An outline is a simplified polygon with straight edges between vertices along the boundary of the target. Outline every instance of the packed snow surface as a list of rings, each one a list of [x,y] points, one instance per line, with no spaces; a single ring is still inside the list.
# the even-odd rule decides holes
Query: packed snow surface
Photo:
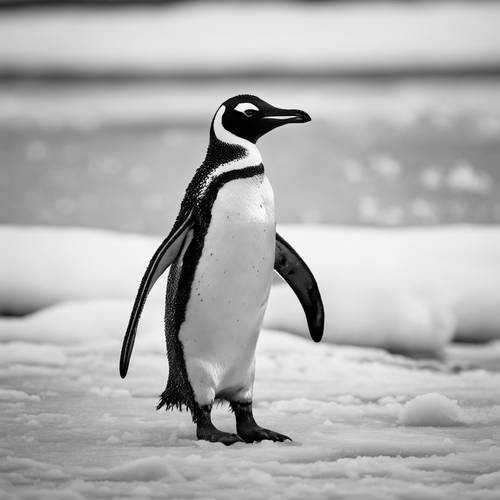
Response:
[[[196,441],[194,427],[187,413],[155,411],[154,406],[166,380],[168,370],[162,330],[156,328],[139,332],[128,378],[122,381],[117,373],[122,331],[107,331],[105,316],[97,303],[94,311],[89,303],[85,311],[103,321],[102,337],[78,327],[79,317],[73,316],[75,328],[68,343],[64,330],[55,328],[50,337],[30,335],[29,329],[18,331],[17,343],[23,342],[28,353],[36,349],[56,349],[67,357],[67,363],[55,365],[50,357],[4,359],[0,369],[0,497],[11,499],[51,498],[78,499],[115,498],[234,498],[237,491],[239,498],[451,498],[497,499],[500,464],[500,374],[477,365],[467,366],[450,350],[447,362],[412,360],[371,348],[345,347],[319,344],[278,331],[263,330],[258,349],[254,407],[259,423],[292,436],[292,443],[237,444],[231,447]],[[223,430],[235,431],[234,417],[224,406],[214,409],[214,421]],[[53,308],[52,322],[56,328],[59,316],[75,314],[75,308]],[[494,344],[488,350],[495,353],[497,366],[500,359],[500,345]],[[0,349],[10,349],[13,342],[3,339]],[[459,403],[460,418],[454,418]],[[99,329],[99,319],[95,319],[94,328]]]
[[[258,344],[254,404],[256,420],[262,425],[291,436],[294,442],[224,445],[197,441],[189,414],[153,410],[169,373],[163,334],[163,286],[158,286],[144,310],[127,379],[119,379],[118,362],[121,344],[139,274],[159,239],[95,231],[2,228],[1,244],[9,250],[1,264],[1,307],[34,312],[22,317],[0,318],[0,499],[183,498],[264,498],[497,499],[500,485],[500,341],[470,346],[446,343],[458,331],[472,333],[484,315],[483,332],[496,321],[491,304],[482,300],[486,293],[497,294],[498,236],[496,229],[463,228],[401,232],[284,227],[279,230],[299,249],[317,275],[327,310],[326,342],[320,344],[277,330],[264,329]],[[423,346],[432,352],[439,347],[440,360],[411,359],[376,348],[333,345],[327,341],[343,340],[335,330],[336,321],[359,343],[419,350]],[[295,297],[290,303],[274,291],[273,322],[301,333],[300,322],[286,322],[286,316],[303,318]],[[235,432],[234,416],[223,406],[214,409],[215,424],[222,429]],[[443,298],[451,288],[467,313],[462,315]],[[437,319],[451,315],[450,325],[441,331]],[[418,285],[426,285],[427,292],[417,293]],[[425,339],[416,343],[410,332]]]

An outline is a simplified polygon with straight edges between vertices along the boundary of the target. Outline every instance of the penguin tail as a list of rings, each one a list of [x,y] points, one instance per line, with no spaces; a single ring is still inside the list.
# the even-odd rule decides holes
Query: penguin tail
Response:
[[[156,411],[165,408],[165,411],[170,411],[175,409],[179,411],[187,410],[191,413],[193,422],[197,423],[201,415],[201,410],[195,401],[188,401],[177,391],[173,389],[171,385],[167,384],[167,387],[164,392],[160,395],[160,399],[156,407]]]
[[[160,396],[160,399],[156,407],[157,411],[164,407],[166,411],[176,409],[181,411],[185,405],[187,408],[187,403],[177,394],[167,385],[167,387]]]

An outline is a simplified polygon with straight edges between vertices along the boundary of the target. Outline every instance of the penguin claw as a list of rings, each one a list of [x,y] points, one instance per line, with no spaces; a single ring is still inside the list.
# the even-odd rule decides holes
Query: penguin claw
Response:
[[[217,430],[206,434],[198,435],[198,439],[207,441],[212,442],[218,442],[222,443],[227,446],[234,444],[238,442],[244,442],[244,440],[236,434],[223,432]]]
[[[257,427],[244,431],[239,434],[247,443],[258,442],[265,440],[268,440],[276,442],[283,442],[287,440],[292,441],[290,437],[268,429]]]
[[[237,434],[234,434],[228,433],[227,436],[222,437],[221,439],[217,439],[216,442],[221,442],[225,445],[228,446],[234,444],[238,442],[244,442],[244,440],[240,438]]]

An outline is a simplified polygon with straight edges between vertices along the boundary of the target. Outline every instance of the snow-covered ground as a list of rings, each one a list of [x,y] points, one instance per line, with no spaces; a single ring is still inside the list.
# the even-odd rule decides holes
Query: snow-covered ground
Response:
[[[118,372],[119,350],[133,295],[144,264],[159,239],[92,230],[2,227],[1,246],[8,249],[0,265],[1,308],[38,311],[23,317],[0,318],[0,499],[183,498],[368,498],[497,499],[500,486],[500,341],[470,346],[447,344],[462,323],[471,336],[480,317],[498,334],[498,319],[487,292],[498,302],[499,230],[473,227],[398,231],[285,226],[280,229],[309,261],[323,290],[327,315],[326,342],[319,344],[283,331],[264,329],[258,347],[254,413],[261,424],[290,435],[294,442],[229,446],[196,441],[189,414],[156,412],[153,408],[169,374],[163,336],[162,286],[157,286],[143,316],[128,377],[121,381]],[[279,284],[274,291],[267,323],[284,330],[300,330],[300,306],[281,296]],[[441,354],[440,360],[406,358],[375,347],[334,346],[330,342],[351,334],[356,343],[396,348],[412,352],[424,350]],[[215,409],[215,422],[223,429],[234,430],[234,416],[224,407]],[[442,298],[452,289],[462,302],[458,309]],[[443,315],[449,315],[446,325],[432,323]]]
[[[128,378],[123,382],[117,374],[121,332],[79,330],[80,334],[64,338],[65,332],[46,338],[32,336],[1,344],[0,437],[0,495],[5,499],[158,498],[368,498],[497,499],[500,485],[500,420],[499,373],[461,364],[414,361],[373,349],[315,345],[310,341],[274,331],[263,331],[258,349],[255,394],[255,413],[260,423],[291,435],[293,443],[238,444],[229,448],[195,440],[194,428],[187,413],[155,412],[154,406],[166,380],[167,368],[161,331],[141,331]],[[215,410],[215,420],[222,429],[234,430],[234,418],[225,407]],[[500,350],[498,343],[494,348],[498,361]]]

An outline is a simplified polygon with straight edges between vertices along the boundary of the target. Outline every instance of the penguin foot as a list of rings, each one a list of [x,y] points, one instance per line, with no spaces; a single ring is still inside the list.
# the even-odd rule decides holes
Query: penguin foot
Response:
[[[214,426],[211,420],[211,405],[200,407],[200,411],[198,416],[196,433],[199,440],[205,440],[211,442],[220,442],[228,446],[238,442],[245,442],[238,435],[221,431]]]
[[[257,425],[247,428],[239,428],[238,431],[239,436],[247,443],[258,442],[265,440],[270,440],[276,442],[283,442],[287,440],[292,441],[290,437],[268,429],[263,428]]]
[[[251,401],[247,402],[231,402],[231,406],[235,414],[237,431],[238,435],[247,443],[258,442],[265,440],[270,440],[276,442],[282,442],[286,440],[292,441],[290,437],[261,427],[256,423],[253,416],[252,403]]]
[[[201,429],[197,428],[197,438],[200,440],[205,440],[211,442],[218,442],[222,443],[227,446],[231,445],[238,442],[245,442],[238,435],[221,431],[215,428],[211,429]]]

